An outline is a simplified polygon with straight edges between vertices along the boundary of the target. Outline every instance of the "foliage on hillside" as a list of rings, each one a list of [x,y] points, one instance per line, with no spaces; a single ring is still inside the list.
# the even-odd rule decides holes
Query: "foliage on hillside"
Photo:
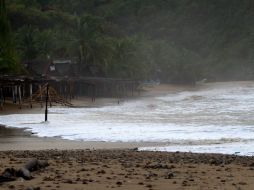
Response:
[[[189,83],[204,78],[212,80],[234,80],[253,79],[254,73],[253,55],[254,41],[254,1],[248,0],[129,0],[8,0],[8,7],[9,15],[15,35],[16,47],[21,60],[27,60],[46,57],[59,58],[70,58],[77,57],[81,65],[95,65],[102,71],[101,75],[108,77],[132,78],[141,80],[158,79],[166,82]]]
[[[3,73],[5,74],[18,72],[18,69],[16,56],[14,44],[11,34],[10,24],[7,16],[5,0],[0,0],[0,71],[1,75]]]

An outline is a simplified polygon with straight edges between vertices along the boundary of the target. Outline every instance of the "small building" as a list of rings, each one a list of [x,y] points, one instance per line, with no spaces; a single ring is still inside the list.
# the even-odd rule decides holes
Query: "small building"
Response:
[[[47,71],[47,75],[52,76],[59,76],[70,77],[77,76],[78,74],[77,64],[76,62],[69,59],[55,59],[57,60],[53,60],[49,65]]]
[[[45,60],[41,59],[41,60],[36,59],[38,60],[33,60],[24,62],[23,64],[29,73],[30,75],[38,77],[44,77],[48,78],[55,77],[73,77],[78,75],[78,69],[76,61],[74,61],[70,59],[61,59],[49,60]]]

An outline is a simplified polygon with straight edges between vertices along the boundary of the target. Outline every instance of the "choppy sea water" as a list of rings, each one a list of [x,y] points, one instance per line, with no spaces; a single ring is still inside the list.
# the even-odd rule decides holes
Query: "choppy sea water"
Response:
[[[145,97],[134,100],[124,102],[119,105],[118,104],[99,108],[51,108],[49,111],[49,122],[43,122],[44,118],[44,114],[21,114],[0,116],[0,123],[10,127],[26,128],[41,137],[60,137],[64,139],[90,141],[123,142],[162,142],[168,145],[157,147],[148,147],[140,148],[140,150],[201,152],[248,155],[254,155],[254,82],[232,82],[228,83],[220,83],[206,84],[196,90],[176,92],[154,97]]]

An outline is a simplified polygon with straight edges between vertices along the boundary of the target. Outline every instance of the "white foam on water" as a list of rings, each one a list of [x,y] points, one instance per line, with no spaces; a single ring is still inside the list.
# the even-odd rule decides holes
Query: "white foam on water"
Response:
[[[209,84],[199,90],[179,92],[157,97],[148,97],[122,103],[123,104],[112,106],[107,106],[100,108],[51,108],[49,111],[49,122],[43,122],[44,118],[44,114],[26,114],[6,115],[0,116],[0,123],[10,127],[26,128],[41,137],[60,137],[64,139],[90,141],[123,142],[165,142],[169,145],[166,147],[148,147],[143,149],[152,150],[173,151],[211,152],[218,153],[237,153],[245,155],[251,155],[254,151],[254,82],[246,83],[226,83],[218,86]]]
[[[231,154],[245,156],[254,156],[254,152],[253,148],[254,144],[253,142],[249,143],[230,143],[220,144],[200,145],[196,145],[190,146],[192,145],[184,146],[180,145],[174,146],[151,147],[147,147],[139,148],[140,151],[156,151],[173,152],[180,151],[178,152],[183,152],[202,153],[212,153]]]

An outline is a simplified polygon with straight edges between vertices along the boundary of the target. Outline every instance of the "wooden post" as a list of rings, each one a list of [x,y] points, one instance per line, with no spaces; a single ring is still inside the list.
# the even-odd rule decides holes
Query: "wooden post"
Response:
[[[59,95],[63,96],[62,95],[61,82],[59,82],[58,81],[57,86],[59,90]]]
[[[16,84],[15,86],[15,103],[17,103],[18,90],[18,86]]]
[[[3,92],[2,95],[3,95],[3,105],[5,102],[7,100],[5,99],[5,90],[7,91],[9,90],[9,88],[5,88],[5,90],[4,90],[4,88],[3,88]],[[9,93],[7,92],[7,93]],[[8,89],[8,90],[7,90]]]
[[[17,98],[16,100],[17,94],[17,86],[15,84],[12,89],[13,97],[13,103],[17,103],[16,102]]]
[[[28,85],[30,86],[30,108],[32,108],[32,84]]]
[[[116,88],[116,95],[118,98],[118,104],[120,104],[121,95],[120,94],[120,87],[119,83],[117,83]]]
[[[101,91],[101,95],[99,96],[103,97],[106,97],[105,86],[107,84],[103,83],[101,89],[102,87]]]
[[[64,95],[66,102],[68,99],[68,95],[67,86],[67,82],[65,82],[64,85]]]
[[[131,85],[132,97],[134,96],[134,85],[132,81]]]
[[[95,102],[96,93],[97,89],[97,85],[95,83],[93,90],[93,102]]]
[[[25,83],[22,87],[22,97],[25,97]]]
[[[12,93],[12,102],[15,103],[15,97],[14,90],[14,86],[11,87]]]
[[[4,98],[3,93],[3,88],[0,88],[0,108],[2,111],[3,107]]]
[[[69,99],[71,102],[72,96],[72,82],[70,80],[69,85]]]
[[[45,114],[45,123],[48,119],[48,116],[47,118],[48,112],[48,94],[49,86],[47,83],[46,96],[46,101]]]
[[[92,103],[94,101],[95,95],[95,85],[90,86],[92,87]]]
[[[43,107],[43,103],[42,94],[42,88],[40,84],[39,87],[40,93],[40,97],[41,109]]]
[[[127,97],[126,90],[127,92],[126,88],[126,85],[127,84],[123,83],[123,96],[124,98]]]
[[[5,90],[8,90],[6,89],[10,90],[7,88],[6,87],[4,91],[4,88],[2,88],[3,101],[3,105],[5,103],[6,99],[5,98]]]
[[[21,91],[21,85],[18,86],[18,90],[19,102],[19,106],[20,110],[22,106],[21,103],[21,94],[22,96]]]
[[[81,87],[83,87],[82,84],[84,83],[78,82],[78,89],[77,87],[78,91],[78,96],[81,96]]]

